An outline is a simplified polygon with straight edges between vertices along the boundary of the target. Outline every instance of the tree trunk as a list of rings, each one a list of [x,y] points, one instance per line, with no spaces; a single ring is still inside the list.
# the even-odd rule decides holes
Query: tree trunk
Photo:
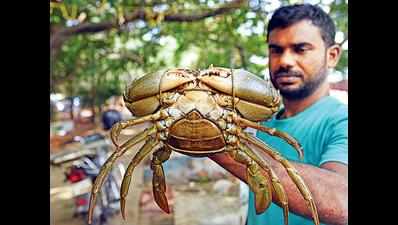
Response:
[[[71,101],[70,108],[70,118],[73,122],[74,118],[74,110],[73,99],[69,100]]]
[[[94,86],[91,91],[91,105],[90,103],[91,107],[92,114],[91,121],[89,122],[95,123],[95,119],[97,115],[96,112],[96,107],[95,103],[96,95],[96,89]]]

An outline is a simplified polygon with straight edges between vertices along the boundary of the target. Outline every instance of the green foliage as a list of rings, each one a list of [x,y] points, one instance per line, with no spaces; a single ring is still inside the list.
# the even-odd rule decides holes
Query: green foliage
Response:
[[[264,75],[268,56],[265,35],[267,22],[274,9],[268,0],[249,0],[249,4],[231,12],[193,22],[164,22],[164,15],[175,14],[191,15],[198,14],[214,9],[231,1],[221,0],[192,0],[178,1],[156,0],[89,0],[65,0],[60,3],[51,3],[50,20],[50,25],[59,29],[66,29],[83,24],[96,24],[106,22],[118,23],[125,19],[136,10],[143,9],[150,15],[161,14],[156,17],[147,16],[145,20],[136,20],[126,23],[119,28],[115,27],[101,32],[74,34],[70,35],[51,61],[51,90],[55,92],[62,92],[71,95],[85,95],[94,99],[95,104],[100,104],[111,95],[120,95],[123,89],[128,82],[146,73],[168,67],[179,67],[183,62],[191,60],[188,66],[199,68],[206,68],[210,65],[239,68],[243,67],[260,76]],[[336,22],[337,30],[343,32],[347,38],[347,5],[344,0],[336,0],[330,4],[330,14]],[[348,53],[345,49],[337,69],[342,71],[348,67]],[[187,59],[187,52],[192,52],[195,57]],[[284,5],[294,1],[280,1]],[[264,61],[252,60],[256,58]]]

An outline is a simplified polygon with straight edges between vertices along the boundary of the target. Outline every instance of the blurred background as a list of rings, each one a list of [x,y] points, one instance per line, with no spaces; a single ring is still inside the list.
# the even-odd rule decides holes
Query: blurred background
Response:
[[[86,224],[87,196],[99,167],[114,149],[108,140],[109,127],[116,121],[132,118],[131,114],[124,106],[122,92],[129,83],[149,72],[175,67],[206,68],[210,65],[245,69],[268,80],[268,50],[266,46],[266,26],[274,10],[283,5],[298,3],[310,3],[319,5],[334,19],[337,29],[335,41],[343,47],[342,57],[336,69],[330,72],[328,79],[332,87],[332,94],[348,105],[348,0],[306,0],[302,1],[258,0],[175,0],[50,0],[50,80],[51,84],[50,97],[51,108],[50,141],[51,223],[55,225]],[[154,204],[151,186],[152,175],[147,158],[134,172],[127,203],[127,221],[122,221],[118,207],[117,191],[121,178],[133,154],[123,156],[112,171],[99,205],[96,209],[97,224],[244,224],[247,204],[247,187],[210,160],[203,158],[191,158],[173,152],[171,159],[164,164],[171,214],[165,214]],[[148,125],[144,124],[122,132],[121,141],[141,131]]]

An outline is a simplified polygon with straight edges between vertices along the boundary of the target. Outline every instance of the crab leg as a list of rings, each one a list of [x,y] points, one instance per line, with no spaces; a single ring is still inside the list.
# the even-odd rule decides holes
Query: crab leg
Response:
[[[157,139],[152,138],[148,138],[146,142],[136,154],[130,163],[124,175],[121,187],[120,197],[121,211],[123,219],[126,219],[125,210],[126,197],[128,194],[130,184],[133,172],[135,168],[153,149],[159,142]]]
[[[248,120],[240,117],[236,115],[233,115],[234,119],[236,123],[242,124],[267,133],[272,136],[275,136],[280,138],[284,140],[288,143],[295,148],[299,155],[300,159],[303,159],[303,149],[299,142],[285,132],[279,131],[274,128],[269,128],[265,126],[258,125],[258,124]]]
[[[288,225],[288,199],[285,191],[279,179],[274,172],[267,162],[260,157],[252,150],[242,143],[239,143],[239,147],[243,152],[260,165],[260,167],[264,169],[270,175],[272,184],[276,194],[281,204],[283,209],[285,225]]]
[[[167,213],[170,213],[168,202],[165,194],[166,190],[165,178],[162,163],[168,160],[171,154],[171,150],[170,150],[166,147],[160,150],[153,153],[153,158],[151,164],[151,168],[153,171],[153,178],[152,182],[153,186],[153,193],[155,200],[155,201],[161,209]]]
[[[138,134],[124,143],[119,147],[119,151],[121,149],[129,148],[140,142],[146,138],[147,137],[157,132],[157,130],[155,126],[153,126],[149,128]]]
[[[121,131],[126,128],[132,126],[142,123],[150,121],[153,121],[167,118],[168,116],[167,112],[164,110],[162,110],[154,114],[142,117],[136,119],[132,119],[124,121],[120,121],[113,125],[111,129],[110,136],[113,143],[117,148],[118,149],[120,148],[118,143],[117,142]]]
[[[104,182],[106,177],[112,168],[114,162],[133,146],[139,142],[142,141],[150,135],[156,132],[156,127],[154,126],[150,128],[145,130],[139,134],[124,143],[120,149],[120,151],[115,151],[107,160],[101,168],[101,169],[94,182],[92,189],[92,193],[90,197],[89,216],[88,214],[89,219],[88,220],[91,225],[92,215],[96,200],[97,194],[100,190],[100,189]]]
[[[313,220],[316,225],[319,225],[319,219],[316,206],[313,198],[308,188],[296,169],[291,165],[289,161],[283,158],[278,152],[274,151],[271,147],[264,143],[254,138],[249,135],[244,135],[243,131],[242,133],[239,134],[240,137],[248,141],[263,150],[275,160],[282,164],[283,166],[286,170],[289,176],[293,181],[296,185],[306,202],[312,213]]]
[[[229,155],[236,161],[246,165],[247,169],[246,169],[248,185],[254,193],[255,199],[255,203],[256,213],[259,214],[265,211],[269,207],[272,200],[272,196],[271,185],[267,177],[264,176],[260,171],[258,164],[253,160],[241,151],[237,150],[238,149],[234,149],[229,151]]]

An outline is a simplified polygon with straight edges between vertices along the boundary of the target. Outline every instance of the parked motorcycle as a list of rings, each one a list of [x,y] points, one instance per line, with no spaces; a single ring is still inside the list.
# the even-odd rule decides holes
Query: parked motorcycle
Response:
[[[105,138],[102,134],[97,133],[95,134],[83,137],[75,137],[75,141],[80,143],[82,148],[72,150],[68,150],[52,155],[50,159],[51,164],[55,166],[60,166],[63,168],[65,176],[65,182],[68,182],[71,186],[75,206],[74,217],[82,217],[86,222],[88,213],[91,187],[101,167],[110,155],[112,150],[111,145],[109,140]],[[100,193],[99,200],[95,206],[92,224],[95,225],[106,225],[109,218],[120,212],[120,194],[119,189],[125,169],[123,164],[119,163],[111,172],[104,184]]]

